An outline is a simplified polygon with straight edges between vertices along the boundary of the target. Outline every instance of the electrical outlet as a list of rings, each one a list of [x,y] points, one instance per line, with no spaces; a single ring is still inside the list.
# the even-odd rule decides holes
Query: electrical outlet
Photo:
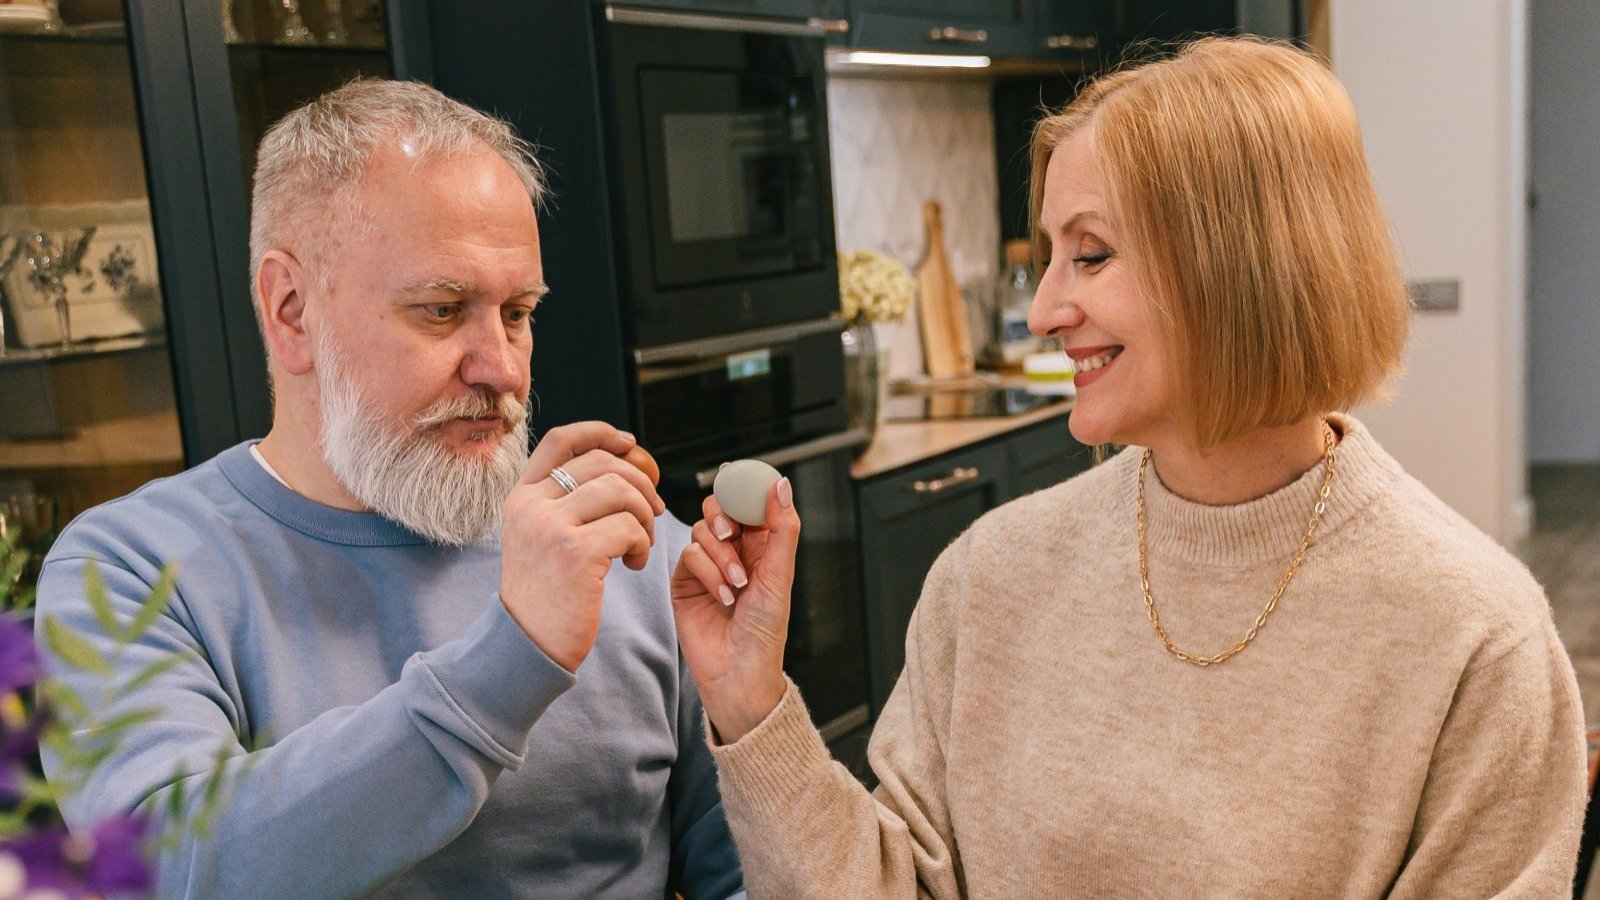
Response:
[[[1420,312],[1453,312],[1459,310],[1460,295],[1460,284],[1458,279],[1439,279],[1433,280],[1408,282],[1406,287],[1414,309]]]

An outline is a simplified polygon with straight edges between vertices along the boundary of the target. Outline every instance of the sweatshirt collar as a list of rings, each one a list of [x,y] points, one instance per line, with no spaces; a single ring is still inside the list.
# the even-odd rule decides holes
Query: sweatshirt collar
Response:
[[[305,497],[272,477],[252,456],[250,450],[254,441],[246,441],[224,451],[215,459],[224,476],[241,494],[264,513],[286,526],[310,537],[333,543],[354,546],[400,546],[429,544],[426,538],[395,522],[375,513],[344,510],[325,505]]]

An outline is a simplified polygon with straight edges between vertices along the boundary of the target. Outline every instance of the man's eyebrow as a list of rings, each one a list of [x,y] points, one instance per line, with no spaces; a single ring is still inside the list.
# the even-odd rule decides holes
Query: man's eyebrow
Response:
[[[435,291],[443,291],[459,294],[467,294],[475,291],[476,284],[444,276],[440,276],[405,288],[404,292],[409,295],[423,294]],[[539,280],[523,286],[512,292],[512,298],[518,298],[530,295],[541,298],[549,292],[548,286]]]

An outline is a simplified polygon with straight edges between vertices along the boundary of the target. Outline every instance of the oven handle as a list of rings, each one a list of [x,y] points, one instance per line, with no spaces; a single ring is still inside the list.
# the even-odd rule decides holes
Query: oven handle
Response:
[[[604,9],[607,21],[623,24],[686,28],[706,30],[814,37],[825,37],[831,33],[842,33],[848,30],[848,23],[843,20],[829,20],[814,18],[805,21],[772,19],[734,15],[713,15],[662,11],[607,4]]]
[[[807,460],[835,451],[857,447],[871,442],[871,435],[864,429],[854,428],[753,457],[775,467],[780,467]],[[696,472],[695,480],[700,489],[710,489],[721,466]]]
[[[841,318],[831,317],[712,337],[636,349],[633,354],[638,365],[647,366],[684,360],[695,361],[768,347],[821,333],[840,333],[845,326]]]

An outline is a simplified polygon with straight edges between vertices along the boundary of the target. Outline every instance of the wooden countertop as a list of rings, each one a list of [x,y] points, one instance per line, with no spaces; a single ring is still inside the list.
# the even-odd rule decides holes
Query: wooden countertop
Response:
[[[852,463],[851,478],[860,481],[951,451],[1067,414],[1073,406],[1074,397],[1063,397],[1060,401],[1023,414],[992,418],[946,419],[915,422],[889,422],[884,424],[865,453]]]

